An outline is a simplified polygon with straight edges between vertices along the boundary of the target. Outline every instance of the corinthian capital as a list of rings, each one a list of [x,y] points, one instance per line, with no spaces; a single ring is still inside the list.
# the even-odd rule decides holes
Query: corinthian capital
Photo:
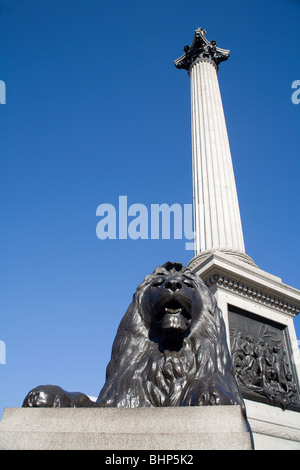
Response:
[[[195,61],[199,60],[203,60],[212,62],[218,70],[219,64],[223,61],[227,60],[230,54],[229,50],[222,49],[218,47],[216,41],[209,42],[206,38],[206,32],[203,28],[198,28],[195,32],[194,38],[191,46],[185,46],[183,55],[174,61],[175,66],[179,69],[189,70],[191,66]]]

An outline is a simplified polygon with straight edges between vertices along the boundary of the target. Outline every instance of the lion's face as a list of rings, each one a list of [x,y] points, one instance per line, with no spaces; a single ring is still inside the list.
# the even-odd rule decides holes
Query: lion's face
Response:
[[[198,318],[203,306],[201,296],[192,274],[185,272],[173,270],[168,272],[165,268],[157,271],[147,289],[145,296],[150,325],[150,327],[155,336],[161,337],[165,339],[170,338],[187,336],[194,321]]]

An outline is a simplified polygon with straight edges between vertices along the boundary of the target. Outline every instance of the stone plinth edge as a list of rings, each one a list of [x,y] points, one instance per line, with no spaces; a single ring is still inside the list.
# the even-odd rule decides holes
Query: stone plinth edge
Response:
[[[245,426],[244,420],[239,406],[214,406],[210,407],[138,408],[132,409],[118,408],[5,408],[0,425],[0,450],[6,450],[169,450],[251,450],[251,437]]]

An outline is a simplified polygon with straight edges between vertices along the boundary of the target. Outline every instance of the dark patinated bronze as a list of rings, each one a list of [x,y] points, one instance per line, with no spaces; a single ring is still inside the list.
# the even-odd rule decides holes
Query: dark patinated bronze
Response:
[[[227,60],[230,55],[230,51],[217,47],[216,41],[208,41],[206,37],[206,31],[202,28],[198,28],[195,32],[194,38],[192,42],[191,46],[187,45],[184,48],[184,54],[173,62],[178,69],[184,69],[188,71],[193,64],[198,60],[207,61],[212,63],[218,69],[220,63]]]
[[[289,409],[300,411],[299,387],[293,362],[289,337],[286,326],[229,305],[229,321],[232,359],[234,371],[242,394],[246,398]]]
[[[37,387],[29,392],[23,403],[24,407],[147,407],[172,406],[239,405],[245,410],[243,400],[233,372],[231,359],[226,340],[225,325],[220,311],[213,296],[200,278],[179,263],[167,262],[145,278],[134,294],[132,302],[120,323],[113,345],[111,359],[107,367],[106,381],[97,401],[93,403],[85,394],[68,392],[59,387],[49,385]]]

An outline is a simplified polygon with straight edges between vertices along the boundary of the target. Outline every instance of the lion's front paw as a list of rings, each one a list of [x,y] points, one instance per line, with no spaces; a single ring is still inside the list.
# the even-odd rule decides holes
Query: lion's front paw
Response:
[[[23,407],[66,407],[71,406],[71,401],[67,393],[61,387],[50,385],[44,386],[39,386],[33,389],[28,393],[23,402]]]
[[[193,388],[187,395],[184,400],[184,406],[197,406],[220,405],[228,405],[233,404],[232,396],[225,389],[222,385],[214,382],[210,383],[198,382],[196,387]]]

